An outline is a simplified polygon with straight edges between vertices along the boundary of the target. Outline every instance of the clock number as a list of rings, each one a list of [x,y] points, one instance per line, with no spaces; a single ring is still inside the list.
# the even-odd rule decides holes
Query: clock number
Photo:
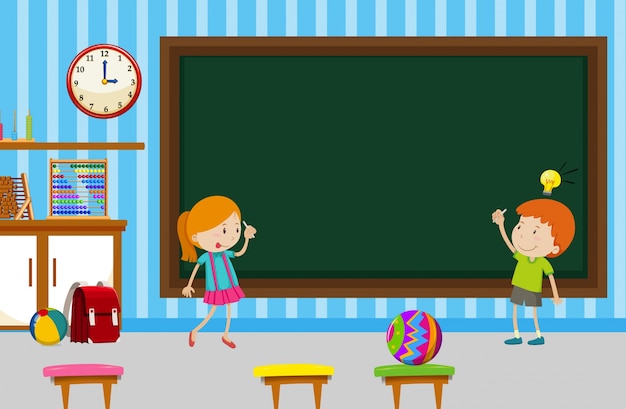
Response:
[[[132,72],[132,66],[130,65],[128,65],[128,72]]]
[[[108,106],[105,106],[103,110],[104,112],[108,112]]]
[[[129,98],[132,98],[132,92],[129,92],[128,94]]]
[[[75,87],[76,86],[78,85],[78,81],[76,80],[73,81]]]
[[[122,108],[122,102],[118,102],[118,108]]]
[[[136,83],[135,79],[131,79],[131,85],[135,85]]]
[[[118,61],[121,62],[122,60],[122,59],[121,55],[118,55]]]
[[[101,57],[108,57],[109,53],[109,51],[107,50],[101,50]]]
[[[86,61],[90,62],[94,61],[93,59],[93,55],[87,55],[86,57]]]
[[[95,104],[91,103],[88,105],[90,105],[90,109],[93,109],[93,105]]]
[[[84,66],[77,66],[76,68],[76,72],[79,73],[84,73]]]
[[[79,100],[82,101],[83,101],[83,95],[81,95],[83,94],[79,95]]]

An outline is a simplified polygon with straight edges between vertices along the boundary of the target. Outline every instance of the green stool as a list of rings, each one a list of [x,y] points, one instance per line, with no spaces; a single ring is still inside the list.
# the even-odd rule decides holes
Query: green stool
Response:
[[[397,364],[395,365],[381,366],[374,368],[374,375],[383,378],[386,385],[392,386],[395,409],[399,409],[400,397],[400,387],[404,384],[431,383],[434,385],[435,397],[437,409],[441,409],[442,389],[444,384],[447,384],[449,379],[455,372],[455,368],[451,366],[429,364],[415,365]]]

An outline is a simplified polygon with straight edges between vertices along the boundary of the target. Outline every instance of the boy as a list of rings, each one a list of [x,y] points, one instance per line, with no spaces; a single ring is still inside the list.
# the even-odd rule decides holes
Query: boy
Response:
[[[520,217],[519,223],[515,226],[511,234],[512,242],[508,239],[504,226],[504,213],[499,209],[492,213],[492,219],[498,226],[503,239],[517,261],[512,280],[513,288],[511,298],[513,305],[513,317],[514,337],[503,342],[509,345],[522,344],[522,339],[519,334],[517,319],[517,305],[532,306],[537,338],[527,342],[531,345],[541,345],[546,342],[540,332],[537,315],[537,307],[542,305],[541,295],[543,274],[547,275],[551,285],[553,296],[552,300],[556,306],[561,303],[553,275],[554,271],[547,258],[556,257],[564,252],[572,242],[575,230],[575,223],[573,215],[567,206],[555,200],[542,198],[528,201],[518,206],[516,210]]]

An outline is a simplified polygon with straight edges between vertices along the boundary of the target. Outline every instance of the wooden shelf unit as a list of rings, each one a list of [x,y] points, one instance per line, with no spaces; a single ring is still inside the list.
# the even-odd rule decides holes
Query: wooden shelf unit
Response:
[[[113,236],[113,285],[122,303],[122,232],[126,230],[127,220],[65,220],[0,220],[0,236],[36,236],[36,267],[32,278],[37,282],[36,306],[35,311],[48,307],[49,270],[49,236]],[[1,325],[0,333],[4,330],[28,330],[29,326],[19,325]]]

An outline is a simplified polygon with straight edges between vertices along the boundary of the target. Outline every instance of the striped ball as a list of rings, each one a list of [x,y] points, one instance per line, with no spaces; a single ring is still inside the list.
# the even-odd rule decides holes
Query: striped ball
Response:
[[[54,345],[60,342],[65,337],[68,328],[68,324],[65,316],[59,311],[53,308],[47,308],[40,310],[33,315],[30,322],[30,331],[33,338],[39,343],[43,345]]]
[[[439,351],[442,341],[442,333],[439,325],[433,317],[425,312],[417,310],[410,310],[402,313],[396,317],[390,324],[387,331],[387,345],[390,352],[396,360],[402,363],[410,365],[420,365],[426,363],[435,357]]]

